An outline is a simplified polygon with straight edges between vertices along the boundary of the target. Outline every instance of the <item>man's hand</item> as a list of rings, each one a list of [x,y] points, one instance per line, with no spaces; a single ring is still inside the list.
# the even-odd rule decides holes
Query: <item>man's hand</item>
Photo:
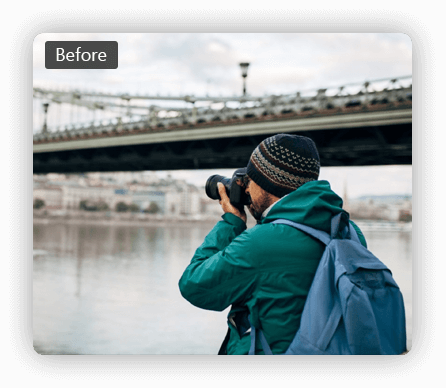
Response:
[[[231,213],[242,219],[246,224],[247,221],[246,212],[242,209],[241,211],[230,203],[229,198],[227,195],[225,187],[221,182],[217,183],[219,194],[221,199],[219,202],[222,207],[223,211],[226,213]]]

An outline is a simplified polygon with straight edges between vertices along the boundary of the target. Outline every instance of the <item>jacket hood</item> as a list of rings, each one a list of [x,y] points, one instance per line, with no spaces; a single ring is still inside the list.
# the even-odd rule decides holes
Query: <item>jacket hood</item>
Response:
[[[282,198],[273,205],[267,215],[261,221],[262,224],[269,223],[277,219],[285,219],[304,224],[311,227],[330,233],[330,221],[332,217],[339,213],[345,211],[342,209],[343,201],[337,194],[333,192],[328,181],[320,180],[308,182],[286,196]]]

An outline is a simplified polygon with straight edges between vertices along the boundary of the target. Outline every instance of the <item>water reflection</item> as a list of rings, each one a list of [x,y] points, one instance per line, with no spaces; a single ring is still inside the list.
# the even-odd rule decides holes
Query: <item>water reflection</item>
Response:
[[[197,309],[182,298],[178,289],[178,280],[193,254],[213,225],[209,224],[189,224],[173,226],[147,226],[141,227],[61,224],[54,225],[34,225],[34,250],[38,253],[34,258],[33,307],[34,342],[36,350],[43,354],[216,354],[226,331],[226,312],[213,312]],[[412,239],[410,233],[393,233],[365,232],[369,248],[377,256],[391,269],[403,292],[408,320],[408,334],[411,338],[412,294]]]

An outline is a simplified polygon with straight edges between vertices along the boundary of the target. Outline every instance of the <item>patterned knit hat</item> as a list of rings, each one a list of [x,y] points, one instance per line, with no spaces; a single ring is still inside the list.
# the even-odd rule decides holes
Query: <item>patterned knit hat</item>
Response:
[[[296,135],[279,134],[266,139],[259,144],[252,154],[248,163],[247,170],[248,176],[262,188],[266,191],[280,198],[293,191],[307,182],[318,179],[320,168],[320,161],[318,152],[315,143],[310,138]]]

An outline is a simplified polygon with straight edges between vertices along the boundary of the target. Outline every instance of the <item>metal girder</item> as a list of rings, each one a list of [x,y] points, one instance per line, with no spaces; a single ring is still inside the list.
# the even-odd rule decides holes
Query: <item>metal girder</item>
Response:
[[[233,138],[222,136],[217,138],[186,140],[179,140],[163,143],[147,143],[128,145],[124,144],[111,147],[91,148],[34,153],[34,173],[63,172],[164,170],[234,168],[245,166],[255,147],[271,134],[250,134]],[[384,165],[389,164],[412,164],[412,148],[411,123],[371,127],[367,131],[363,128],[353,128],[295,131],[289,131],[284,133],[298,133],[313,138],[318,148],[322,166]]]
[[[313,115],[309,117],[295,117],[268,119],[256,119],[232,124],[222,123],[173,130],[165,129],[157,131],[145,130],[133,132],[128,131],[99,134],[88,134],[72,139],[61,138],[48,141],[36,142],[33,146],[35,173],[59,172],[117,171],[233,168],[245,166],[254,148],[265,138],[277,133],[293,133],[311,137],[317,145],[323,166],[379,165],[388,164],[412,164],[412,109],[404,106],[398,109],[378,110],[373,111],[363,110],[351,111],[347,114]]]
[[[258,135],[269,135],[280,133],[309,131],[313,132],[323,130],[353,128],[360,131],[360,128],[404,124],[412,123],[412,109],[395,110],[374,112],[361,112],[344,115],[333,115],[329,116],[252,122],[240,124],[211,126],[204,128],[198,128],[170,131],[152,132],[137,134],[116,134],[112,136],[105,136],[65,141],[61,140],[44,143],[37,143],[33,145],[33,153],[61,151],[67,151],[76,149],[101,148],[114,147],[127,145],[150,144],[154,143],[163,144],[181,141],[187,142],[196,140],[213,139],[234,138]]]

